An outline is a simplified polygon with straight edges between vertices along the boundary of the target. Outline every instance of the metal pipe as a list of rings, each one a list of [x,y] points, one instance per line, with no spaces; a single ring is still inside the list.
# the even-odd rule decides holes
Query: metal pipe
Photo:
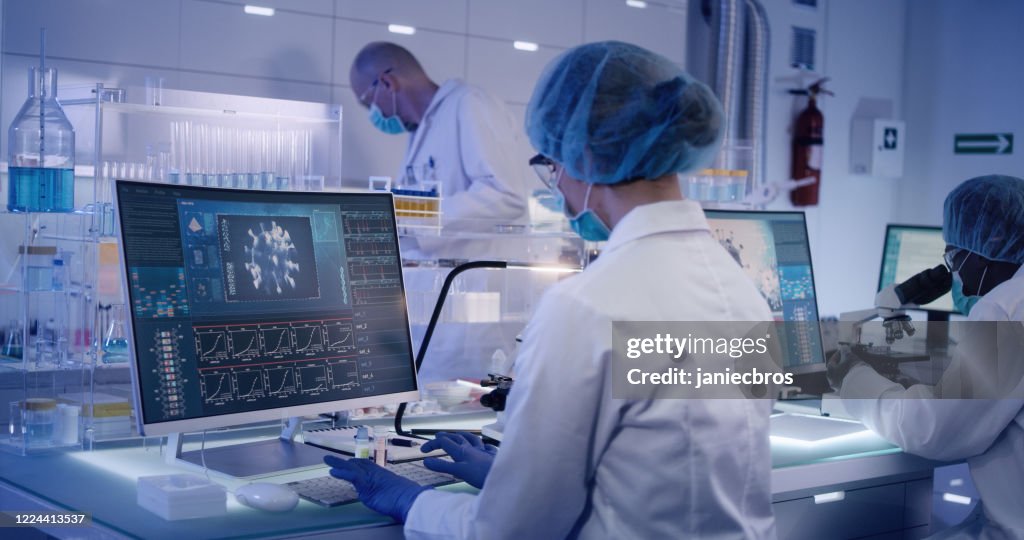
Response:
[[[714,52],[714,90],[722,104],[726,119],[724,139],[724,146],[732,146],[740,136],[742,121],[741,80],[744,51],[742,45],[742,40],[745,29],[745,7],[740,0],[720,0],[717,16],[717,24],[713,26],[713,41],[716,45]],[[724,163],[724,167],[731,168],[731,164]]]
[[[744,90],[745,114],[749,121],[749,136],[753,149],[753,156],[750,188],[755,190],[766,181],[766,158],[765,147],[766,137],[768,81],[770,50],[770,29],[767,16],[763,6],[759,0],[745,0],[748,14],[748,31],[746,43],[746,84]]]

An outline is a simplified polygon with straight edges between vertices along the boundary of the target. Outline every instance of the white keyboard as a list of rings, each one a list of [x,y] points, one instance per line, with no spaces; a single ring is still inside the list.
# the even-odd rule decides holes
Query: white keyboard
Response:
[[[358,501],[358,495],[354,487],[350,482],[333,477],[329,475],[295,482],[291,482],[286,485],[298,493],[300,497],[320,505],[331,507]],[[450,475],[429,470],[419,462],[406,462],[408,463],[389,464],[385,467],[392,472],[424,486],[440,486],[459,482],[460,480]]]

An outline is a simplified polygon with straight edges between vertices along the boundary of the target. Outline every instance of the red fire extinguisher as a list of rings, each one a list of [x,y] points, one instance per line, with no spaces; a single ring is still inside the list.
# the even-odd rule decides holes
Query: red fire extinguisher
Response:
[[[823,152],[823,115],[816,105],[816,98],[820,95],[834,95],[821,87],[829,78],[823,78],[810,85],[807,89],[791,90],[792,95],[808,95],[808,105],[797,117],[794,126],[792,144],[791,177],[795,181],[814,177],[814,183],[796,189],[790,192],[791,202],[797,206],[812,206],[818,204]]]

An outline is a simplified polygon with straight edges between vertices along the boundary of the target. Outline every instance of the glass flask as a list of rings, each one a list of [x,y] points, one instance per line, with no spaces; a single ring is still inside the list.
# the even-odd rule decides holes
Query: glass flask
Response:
[[[22,360],[24,342],[23,329],[18,320],[11,320],[5,332],[5,337],[2,349],[0,349],[0,361],[5,360]]]
[[[105,334],[102,346],[103,354],[102,359],[104,363],[119,363],[128,361],[128,345],[127,336],[125,328],[125,307],[122,303],[111,306],[111,313],[108,327]]]
[[[57,74],[55,69],[49,68],[41,70],[32,66],[29,70],[29,96],[9,128],[9,171],[8,210],[28,212],[70,212],[74,210],[74,172],[75,140],[74,131],[57,99]]]

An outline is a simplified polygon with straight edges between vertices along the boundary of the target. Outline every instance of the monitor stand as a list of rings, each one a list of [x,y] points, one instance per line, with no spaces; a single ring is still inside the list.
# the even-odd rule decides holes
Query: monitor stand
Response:
[[[294,441],[295,436],[301,429],[301,421],[297,418],[290,418],[284,427],[280,436],[272,439],[228,445],[201,450],[183,451],[183,433],[169,433],[164,455],[165,462],[171,465],[180,465],[207,470],[232,477],[249,479],[263,477],[316,468],[324,466],[323,458],[328,451]]]

